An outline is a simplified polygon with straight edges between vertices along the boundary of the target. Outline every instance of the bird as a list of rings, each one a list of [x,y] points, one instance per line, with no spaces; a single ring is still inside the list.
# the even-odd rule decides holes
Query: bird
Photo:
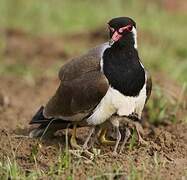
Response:
[[[41,124],[38,128],[31,131],[30,136],[34,137],[42,134],[47,126],[51,123],[54,129],[65,128],[68,126],[73,126],[73,132],[70,142],[73,147],[79,147],[76,141],[76,129],[80,126],[89,126],[90,130],[89,134],[85,141],[83,147],[86,148],[91,137],[100,127],[101,131],[99,139],[104,144],[110,144],[111,141],[106,139],[107,125],[109,124],[115,127],[117,134],[117,139],[114,150],[115,153],[121,138],[121,134],[119,130],[119,124],[123,121],[124,117],[128,118],[141,120],[141,117],[144,106],[150,95],[152,87],[151,77],[145,69],[139,57],[137,47],[137,34],[135,21],[129,17],[117,17],[112,19],[108,22],[109,36],[109,41],[97,46],[81,56],[75,58],[70,61],[61,67],[59,74],[60,83],[54,95],[49,100],[46,105],[41,107],[31,120],[30,124]],[[137,125],[135,125],[139,136],[140,137],[139,129]],[[121,119],[115,118],[111,118],[117,116]]]

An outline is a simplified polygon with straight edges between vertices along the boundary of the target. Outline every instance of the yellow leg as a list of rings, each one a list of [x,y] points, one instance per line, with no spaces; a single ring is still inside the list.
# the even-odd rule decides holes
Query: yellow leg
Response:
[[[115,145],[116,143],[116,141],[114,141],[106,139],[105,135],[106,137],[107,128],[103,128],[101,131],[99,138],[99,142],[104,145]]]
[[[77,144],[76,137],[76,132],[77,124],[74,124],[73,126],[73,130],[72,135],[70,141],[70,145],[71,143],[72,148],[77,149],[81,149],[81,147]]]

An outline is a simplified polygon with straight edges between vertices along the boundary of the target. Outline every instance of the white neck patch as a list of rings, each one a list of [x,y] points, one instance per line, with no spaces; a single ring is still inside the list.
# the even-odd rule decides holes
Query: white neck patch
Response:
[[[112,47],[107,43],[105,43],[105,45],[104,43],[101,51],[101,54],[100,67],[101,68],[100,71],[103,72],[103,56],[104,52],[106,49]]]
[[[133,36],[135,44],[134,43],[134,48],[137,49],[137,32],[135,27],[133,25],[132,32]]]

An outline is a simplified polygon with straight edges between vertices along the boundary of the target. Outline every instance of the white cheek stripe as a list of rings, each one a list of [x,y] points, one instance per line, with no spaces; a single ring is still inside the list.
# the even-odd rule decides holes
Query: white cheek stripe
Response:
[[[125,96],[118,91],[109,86],[109,88],[106,94],[96,108],[93,113],[87,120],[88,123],[92,125],[98,125],[104,122],[109,118],[115,113],[116,113],[120,116],[127,116],[133,113],[134,112],[138,114],[139,118],[141,118],[142,110],[143,110],[146,98],[146,85],[144,85],[138,96],[134,97]]]
[[[132,31],[134,39],[135,45],[134,43],[134,48],[137,49],[137,32],[135,27],[133,25]]]
[[[109,44],[107,44],[109,43],[105,44],[101,52],[101,53],[100,57],[101,55],[100,64],[100,71],[103,72],[103,55],[104,51],[108,48],[110,48]]]

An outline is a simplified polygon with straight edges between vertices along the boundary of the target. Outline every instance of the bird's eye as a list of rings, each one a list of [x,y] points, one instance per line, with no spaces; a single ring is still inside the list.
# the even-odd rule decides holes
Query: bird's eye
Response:
[[[127,27],[127,31],[131,32],[133,27],[130,25]]]
[[[119,31],[119,33],[123,33],[123,28],[121,28],[117,31]]]
[[[132,25],[128,25],[126,26],[125,26],[119,29],[118,31],[119,33],[123,33],[124,31],[129,32],[131,32],[133,27]]]

